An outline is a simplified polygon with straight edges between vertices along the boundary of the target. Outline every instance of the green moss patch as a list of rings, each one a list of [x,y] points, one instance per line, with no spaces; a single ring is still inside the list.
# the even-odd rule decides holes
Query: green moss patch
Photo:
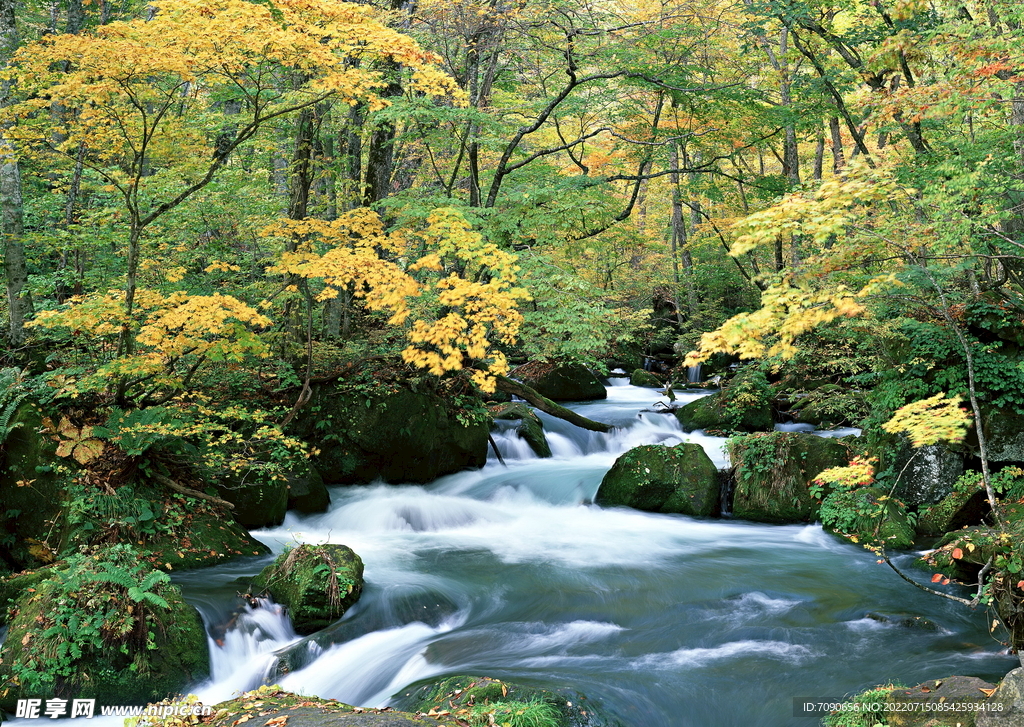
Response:
[[[716,513],[719,499],[719,473],[711,460],[698,444],[684,443],[673,447],[658,445],[645,445],[634,448],[619,457],[603,479],[595,498],[596,503],[603,506],[625,506],[652,512],[675,513],[706,517]]]

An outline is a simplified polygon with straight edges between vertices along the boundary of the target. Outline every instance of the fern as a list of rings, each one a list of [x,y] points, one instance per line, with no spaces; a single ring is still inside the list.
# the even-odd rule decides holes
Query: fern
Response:
[[[12,367],[0,369],[0,445],[4,442],[8,436],[18,425],[11,425],[10,423],[20,405],[28,395],[28,391],[24,384],[24,373],[18,369]]]

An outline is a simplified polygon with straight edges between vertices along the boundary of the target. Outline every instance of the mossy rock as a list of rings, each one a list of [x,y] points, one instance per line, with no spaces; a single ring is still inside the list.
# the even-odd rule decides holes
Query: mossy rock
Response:
[[[56,457],[56,442],[50,437],[39,433],[43,426],[43,414],[34,403],[27,402],[20,404],[9,424],[14,427],[0,449],[0,539],[10,538],[5,559],[22,568],[34,568],[44,565],[45,561],[33,544],[51,529],[51,523],[59,516],[64,482],[77,467],[73,460]]]
[[[964,492],[954,491],[939,502],[921,511],[916,527],[917,534],[928,537],[937,537],[966,526],[979,524],[990,510],[985,493],[979,490],[974,492]]]
[[[619,457],[603,479],[594,500],[601,506],[625,506],[650,512],[677,513],[702,517],[711,516],[718,511],[720,484],[718,470],[703,449],[695,443],[685,443],[672,447],[661,445],[643,445],[632,449]]]
[[[459,727],[465,723],[443,716],[434,717],[386,709],[360,708],[332,700],[299,695],[284,691],[276,686],[265,686],[214,706],[212,718],[208,718],[202,723],[214,727],[232,727],[251,720],[254,725],[275,724],[285,724],[289,727]],[[191,723],[183,722],[179,725],[167,723],[168,727],[186,727]]]
[[[398,385],[378,387],[369,391],[347,388],[334,383],[315,386],[312,400],[296,421],[296,432],[321,450],[314,463],[326,482],[335,484],[366,483],[380,479],[392,483],[427,483],[444,475],[485,465],[487,455],[489,423],[486,416],[473,418],[440,395],[427,391],[413,391]]]
[[[0,627],[6,624],[8,613],[25,594],[37,591],[40,583],[50,577],[53,571],[52,566],[36,570],[26,571],[15,574],[8,574],[0,578]]]
[[[237,523],[248,529],[255,529],[280,525],[283,521],[288,507],[289,484],[287,480],[258,480],[247,477],[217,486],[217,494],[235,507],[230,512]]]
[[[316,467],[311,464],[307,464],[305,470],[288,474],[287,485],[288,491],[287,508],[305,514],[323,513],[329,509],[331,499],[323,479]]]
[[[541,458],[551,457],[552,453],[544,431],[543,423],[531,407],[521,402],[514,402],[489,407],[493,420],[519,420],[520,424],[516,429],[517,436],[526,441],[537,456]]]
[[[734,492],[732,510],[734,517],[761,522],[778,523],[811,522],[818,517],[820,503],[810,493],[809,484],[819,473],[832,467],[848,465],[850,450],[837,440],[803,433],[772,432],[735,438],[729,446],[734,468]]]
[[[952,676],[941,679],[931,680],[910,688],[894,688],[885,700],[889,710],[884,713],[889,727],[975,727],[977,717],[981,710],[961,710],[943,709],[944,705],[969,703],[976,704],[988,702],[987,693],[996,686],[978,678],[966,676]]]
[[[18,698],[95,698],[99,704],[144,704],[172,696],[208,675],[209,659],[206,634],[197,610],[185,603],[177,586],[158,580],[166,577],[138,564],[130,548],[118,546],[92,556],[78,556],[54,567],[54,571],[31,592],[25,592],[16,602],[16,612],[0,654],[0,708],[13,712]]]
[[[665,384],[654,373],[641,369],[635,369],[630,376],[630,384],[634,386],[647,387],[664,388]]]
[[[608,714],[584,695],[572,689],[552,690],[486,677],[460,675],[424,680],[411,685],[391,698],[397,708],[410,711],[425,712],[446,710],[464,718],[472,714],[483,716],[491,724],[526,725],[515,720],[515,712],[530,704],[539,703],[548,707],[545,711],[559,727],[622,727],[622,723],[612,715]],[[493,723],[485,716],[489,711],[494,717]]]
[[[83,511],[79,510],[73,523],[68,522],[66,510],[60,520],[60,553],[73,553],[83,546],[93,546],[108,539],[112,533],[124,540],[129,540],[138,547],[140,558],[157,569],[174,572],[219,564],[235,558],[258,556],[270,552],[266,546],[254,538],[221,507],[211,502],[194,500],[183,495],[147,485],[126,486],[118,489],[117,501],[121,510],[105,520],[94,516],[86,518]],[[155,514],[152,521],[156,527],[125,533],[117,522],[125,512],[129,512],[128,503],[144,503]]]
[[[858,542],[883,544],[888,549],[906,549],[913,545],[915,534],[914,528],[910,524],[904,504],[876,487],[864,487],[853,490],[833,492],[826,497],[821,506],[821,517],[825,529],[847,536],[855,536]],[[857,516],[850,518],[837,517],[836,512],[859,513],[872,512],[871,516]]]
[[[303,634],[310,634],[337,621],[360,596],[363,586],[363,564],[359,556],[346,546],[337,544],[311,545],[305,544],[283,553],[271,564],[264,568],[252,582],[251,591],[268,593],[275,601],[288,609],[296,632]]]
[[[700,429],[707,430],[753,432],[770,431],[774,426],[770,404],[766,402],[743,408],[738,416],[727,411],[728,397],[724,392],[717,392],[708,396],[692,401],[674,412],[683,430],[688,432]]]
[[[607,399],[607,390],[598,378],[587,368],[581,364],[573,363],[554,363],[533,361],[513,369],[509,376],[520,381],[534,389],[543,396],[555,401],[575,401]]]
[[[999,409],[993,408],[984,412],[984,429],[988,459],[992,462],[1009,462],[1024,463],[1024,416],[1010,409]],[[968,433],[966,442],[977,450],[977,434],[971,429]]]

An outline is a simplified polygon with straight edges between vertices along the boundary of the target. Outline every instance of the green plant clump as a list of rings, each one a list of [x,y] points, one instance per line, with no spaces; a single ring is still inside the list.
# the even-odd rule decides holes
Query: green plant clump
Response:
[[[470,710],[470,724],[474,727],[487,727],[491,725],[498,727],[558,727],[561,723],[559,710],[552,705],[540,700],[532,700],[527,702],[505,701],[474,705]]]
[[[888,727],[888,723],[885,718],[884,706],[890,693],[896,689],[905,688],[897,684],[889,684],[864,691],[843,703],[842,707],[825,717],[821,723],[826,727]]]

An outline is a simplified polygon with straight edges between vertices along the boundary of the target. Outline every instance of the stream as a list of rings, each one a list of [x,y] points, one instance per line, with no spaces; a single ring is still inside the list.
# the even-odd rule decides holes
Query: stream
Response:
[[[494,432],[506,466],[493,459],[483,469],[450,475],[425,486],[332,487],[330,512],[307,517],[291,513],[280,527],[253,532],[276,553],[295,543],[345,543],[364,559],[366,583],[362,598],[324,638],[300,643],[299,668],[274,680],[286,689],[366,706],[382,706],[407,685],[430,676],[460,674],[486,675],[546,688],[575,688],[630,727],[742,727],[817,724],[817,718],[793,718],[793,700],[836,701],[880,682],[897,681],[909,685],[954,674],[975,675],[994,681],[1019,663],[988,636],[984,615],[913,589],[863,549],[824,532],[818,525],[772,526],[725,519],[704,520],[590,505],[603,475],[619,455],[637,444],[697,442],[720,467],[727,463],[723,438],[682,433],[674,416],[639,412],[661,399],[658,391],[625,385],[613,378],[608,400],[571,405],[586,416],[622,427],[607,435],[587,432],[542,414],[554,457],[539,460],[510,428]],[[218,645],[211,640],[212,679],[192,689],[205,704],[220,702],[273,676],[274,651],[298,640],[285,616],[272,605],[243,611]],[[241,560],[173,578],[209,623],[223,622],[250,578],[272,557]],[[868,611],[892,617],[921,616],[938,625],[933,631],[867,618]],[[896,559],[909,569],[912,553]],[[701,394],[678,393],[683,403]]]

